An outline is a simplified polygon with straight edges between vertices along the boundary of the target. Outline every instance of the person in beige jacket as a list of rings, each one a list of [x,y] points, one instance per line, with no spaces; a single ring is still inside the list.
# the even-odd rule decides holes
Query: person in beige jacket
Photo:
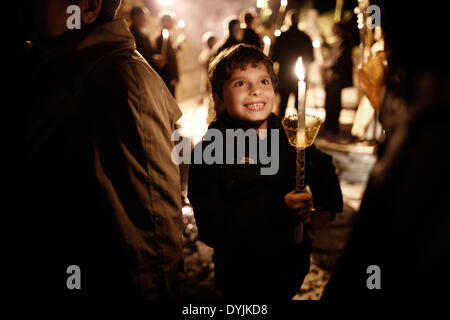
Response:
[[[24,288],[18,295],[70,297],[124,297],[154,299],[177,299],[182,297],[183,264],[181,200],[179,168],[170,159],[173,146],[171,136],[175,122],[181,115],[179,108],[162,80],[135,49],[135,42],[125,20],[113,20],[121,0],[37,0],[34,12],[40,37],[33,45],[40,54],[41,62],[28,95],[30,99],[25,123],[27,198],[29,205],[23,213],[20,247],[27,251],[17,250],[16,271],[20,276],[11,278],[17,288]],[[66,8],[74,3],[81,9],[81,29],[68,30]],[[26,273],[30,261],[34,263],[31,276]]]

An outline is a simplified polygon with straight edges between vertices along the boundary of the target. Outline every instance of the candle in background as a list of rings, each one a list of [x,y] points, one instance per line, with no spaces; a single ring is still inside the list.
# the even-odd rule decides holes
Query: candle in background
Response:
[[[305,105],[306,91],[305,74],[303,65],[302,61],[302,57],[299,57],[297,61],[296,68],[296,72],[298,79],[298,126],[296,144],[298,148],[306,148],[305,125]]]
[[[263,53],[267,56],[269,56],[270,48],[271,44],[271,40],[270,37],[266,36],[265,35],[263,39],[264,45]]]
[[[161,51],[161,55],[166,55],[167,48],[169,35],[169,31],[167,29],[163,29],[162,33],[163,39]]]

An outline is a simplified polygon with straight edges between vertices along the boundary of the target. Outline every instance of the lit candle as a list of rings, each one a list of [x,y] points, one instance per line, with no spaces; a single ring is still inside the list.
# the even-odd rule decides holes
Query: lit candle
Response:
[[[161,55],[166,55],[167,48],[169,35],[169,31],[167,29],[163,29],[162,33],[163,39],[161,51]]]
[[[269,56],[270,48],[271,44],[271,40],[270,37],[266,36],[265,35],[263,39],[264,45],[263,53],[267,56]]]
[[[305,192],[305,149],[307,145],[306,143],[305,128],[305,98],[306,88],[304,66],[303,68],[302,57],[299,57],[296,65],[296,72],[298,79],[298,115],[297,113],[298,124],[296,136],[296,146],[297,150],[296,165],[296,192]],[[295,230],[294,237],[297,244],[301,244],[303,237],[303,222],[301,222],[296,225]]]
[[[305,105],[306,91],[305,74],[303,65],[302,61],[302,57],[299,57],[297,61],[296,68],[296,72],[298,79],[298,126],[296,144],[298,148],[306,148],[305,125]]]

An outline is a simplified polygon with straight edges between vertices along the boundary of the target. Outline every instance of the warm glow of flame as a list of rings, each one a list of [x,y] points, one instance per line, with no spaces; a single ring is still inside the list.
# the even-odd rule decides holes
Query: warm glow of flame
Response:
[[[314,40],[312,43],[313,47],[315,48],[319,48],[320,46],[320,41],[318,40]]]
[[[264,0],[257,0],[257,5],[256,3],[257,8],[262,8],[264,6],[265,2]]]
[[[288,2],[287,0],[281,0],[281,4],[280,2],[281,6],[287,6]]]
[[[305,77],[305,74],[303,65],[302,61],[302,57],[299,57],[296,64],[296,73],[299,80],[300,81],[304,81]]]
[[[178,27],[180,28],[184,28],[185,27],[185,23],[184,20],[180,20],[178,23]]]
[[[162,34],[164,39],[167,39],[169,36],[169,31],[167,29],[163,29]]]
[[[279,37],[281,35],[281,31],[278,29],[274,31],[274,35],[277,37]]]
[[[263,40],[264,44],[270,44],[271,42],[271,41],[270,37],[266,36],[264,36]]]

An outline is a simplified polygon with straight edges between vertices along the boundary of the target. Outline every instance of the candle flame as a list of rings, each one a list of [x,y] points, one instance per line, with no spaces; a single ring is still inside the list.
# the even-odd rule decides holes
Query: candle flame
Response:
[[[169,31],[167,29],[163,29],[162,34],[164,39],[167,39],[169,36]]]
[[[184,28],[185,27],[185,23],[184,20],[180,20],[178,23],[178,27],[180,28]]]
[[[300,81],[304,81],[305,77],[305,74],[303,65],[302,61],[302,57],[299,57],[296,64],[296,73],[299,80]]]
[[[279,37],[281,35],[281,31],[278,29],[274,31],[274,33],[275,37]]]
[[[281,0],[281,4],[280,2],[281,6],[287,6],[288,2],[287,0]]]
[[[271,42],[271,41],[270,37],[266,36],[264,36],[263,41],[265,44],[270,44]]]

